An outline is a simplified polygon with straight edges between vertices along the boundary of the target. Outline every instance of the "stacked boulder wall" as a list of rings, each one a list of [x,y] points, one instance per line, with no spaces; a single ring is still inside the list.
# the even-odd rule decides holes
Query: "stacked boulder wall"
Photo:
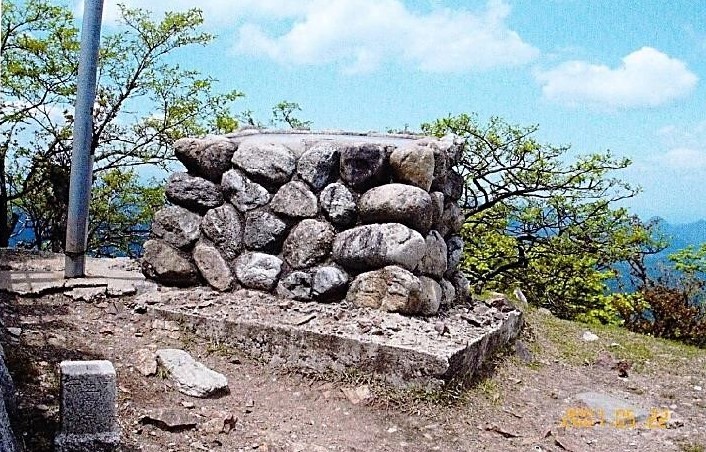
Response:
[[[171,204],[155,214],[151,237],[145,244],[142,268],[146,276],[164,285],[187,286],[206,284],[221,292],[243,288],[270,292],[293,300],[331,302],[345,299],[356,305],[413,315],[434,315],[440,307],[467,299],[468,282],[458,268],[464,243],[458,234],[465,218],[457,202],[463,191],[463,177],[453,169],[460,156],[461,146],[450,138],[359,134],[292,133],[249,130],[220,137],[180,139],[174,145],[175,154],[187,171],[170,175],[165,192]]]

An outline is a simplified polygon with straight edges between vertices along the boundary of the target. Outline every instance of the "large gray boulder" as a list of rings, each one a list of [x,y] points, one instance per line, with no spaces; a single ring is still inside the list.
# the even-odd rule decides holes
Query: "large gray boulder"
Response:
[[[410,272],[398,266],[388,266],[381,269],[359,274],[352,282],[346,297],[347,301],[357,306],[379,309],[390,312],[398,312],[406,314],[415,314],[419,313],[423,305],[422,285],[419,279]]]
[[[171,245],[181,249],[190,249],[198,239],[200,234],[199,227],[202,219],[199,215],[179,206],[168,206],[156,212],[152,226],[152,233],[155,237],[163,240]]]
[[[226,203],[216,208],[206,212],[201,223],[201,230],[206,237],[210,239],[228,261],[232,261],[239,255],[243,248],[243,234],[244,222],[237,210],[230,204]]]
[[[325,187],[319,196],[321,207],[326,216],[334,225],[341,226],[347,226],[351,224],[355,221],[357,214],[357,208],[354,195],[346,186],[340,183],[334,183]]]
[[[398,223],[364,225],[346,230],[337,234],[334,240],[332,255],[335,261],[346,268],[357,270],[364,270],[392,265],[398,265],[409,270],[415,270],[426,249],[426,242],[420,233]]]
[[[308,183],[314,191],[319,191],[329,184],[337,179],[339,171],[340,152],[337,144],[327,141],[323,141],[315,144],[298,159],[297,166],[297,173],[301,179]]]
[[[434,172],[434,154],[432,150],[427,147],[416,146],[414,145],[395,149],[390,156],[390,165],[392,169],[394,180],[421,188],[426,191],[429,191],[433,180]]]
[[[212,182],[219,183],[223,174],[231,167],[231,159],[236,149],[236,145],[228,139],[222,138],[211,138],[205,139],[187,138],[183,138],[176,141],[173,146],[175,155],[184,165],[188,171],[212,181]]]
[[[241,255],[235,262],[235,272],[238,279],[243,286],[247,288],[267,291],[271,291],[275,286],[278,280],[282,267],[283,261],[275,256],[257,252],[249,252]]]
[[[312,277],[309,273],[302,271],[295,271],[281,279],[277,285],[276,292],[280,297],[304,301],[310,301],[312,297]]]
[[[228,263],[216,247],[201,240],[194,248],[193,253],[193,257],[196,265],[199,271],[208,284],[217,290],[222,291],[226,291],[230,289],[233,283],[233,277]]]
[[[236,167],[241,169],[257,182],[270,187],[278,186],[288,182],[295,170],[295,157],[289,149],[281,144],[246,139],[239,145],[237,150],[233,154],[232,162]]]
[[[433,151],[434,157],[434,170],[433,179],[431,187],[431,190],[436,191],[442,191],[443,193],[447,172],[452,168],[449,164],[446,152],[438,146],[435,145],[435,142],[429,141],[425,144]]]
[[[457,234],[461,229],[465,220],[463,212],[456,202],[450,201],[445,204],[444,210],[439,227],[439,231],[445,238],[452,234]]]
[[[462,237],[458,235],[453,235],[448,238],[446,242],[447,248],[447,265],[448,271],[453,271],[457,268],[461,261],[463,256],[464,247],[464,243]]]
[[[245,246],[249,249],[260,250],[270,252],[279,252],[286,233],[287,225],[277,216],[269,212],[260,210],[248,212],[245,216],[245,224],[243,238]]]
[[[341,298],[345,295],[348,284],[349,277],[347,273],[339,268],[334,266],[322,266],[313,271],[312,290],[312,295],[317,301],[326,302],[337,300]]]
[[[291,217],[301,218],[314,217],[318,211],[318,205],[316,196],[311,191],[305,183],[297,181],[292,181],[282,186],[273,197],[269,207],[276,213]]]
[[[450,281],[446,279],[441,279],[440,286],[442,291],[442,295],[441,304],[445,306],[450,306],[455,304],[456,298],[456,294],[455,289],[453,285]]]
[[[329,223],[310,219],[305,219],[292,229],[283,246],[283,257],[290,266],[296,269],[300,269],[310,267],[326,258],[330,253],[335,234],[333,227]]]
[[[378,144],[366,143],[359,144],[342,147],[340,159],[340,172],[342,180],[358,191],[361,191],[385,182],[387,165],[387,150],[382,146]]]
[[[156,351],[157,361],[168,373],[170,378],[173,380],[178,391],[184,394],[195,397],[203,398],[223,392],[228,388],[227,378],[223,375],[207,367],[193,358],[190,354],[183,350],[177,349],[160,349]]]
[[[221,186],[224,195],[239,211],[244,212],[266,205],[270,200],[271,196],[266,188],[252,181],[242,171],[235,169],[225,172],[221,181]]]
[[[385,222],[393,222],[405,224],[424,234],[430,229],[431,225],[433,210],[431,198],[428,192],[419,188],[410,185],[393,183],[373,188],[362,195],[358,202],[359,216],[364,223]]]
[[[191,260],[177,249],[163,241],[159,240],[149,240],[144,243],[143,249],[142,266],[142,270],[145,276],[158,282],[163,284],[184,287],[195,285],[199,281],[197,269]]]
[[[446,243],[441,235],[438,231],[432,230],[427,235],[425,239],[426,245],[426,250],[418,266],[418,272],[423,274],[441,278],[447,269],[447,247]]]
[[[219,186],[208,180],[185,173],[179,172],[171,175],[167,182],[165,192],[168,200],[180,206],[196,212],[204,212],[209,209],[223,204],[224,200]]]
[[[443,298],[443,293],[442,288],[438,282],[431,278],[426,276],[418,276],[421,286],[421,297],[420,295],[421,303],[419,309],[419,313],[426,316],[435,315],[438,311]]]
[[[449,170],[446,175],[446,180],[443,186],[443,191],[446,200],[454,201],[458,201],[462,196],[464,186],[465,182],[462,176],[457,172],[453,170]]]

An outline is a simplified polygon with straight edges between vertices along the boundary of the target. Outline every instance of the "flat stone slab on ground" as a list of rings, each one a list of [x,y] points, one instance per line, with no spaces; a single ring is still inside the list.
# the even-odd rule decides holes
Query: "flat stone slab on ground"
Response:
[[[596,416],[601,415],[610,426],[615,425],[619,419],[624,422],[630,422],[634,418],[635,423],[643,423],[647,418],[649,413],[646,409],[625,399],[604,393],[594,392],[586,392],[576,395],[574,398],[585,405],[593,411]]]
[[[420,318],[349,306],[345,303],[322,304],[313,302],[292,302],[256,291],[242,290],[230,293],[218,293],[204,289],[155,292],[141,295],[134,301],[150,306],[148,313],[157,318],[177,321],[196,334],[232,344],[255,358],[267,360],[272,364],[318,372],[343,372],[353,369],[373,374],[395,385],[437,386],[456,377],[477,371],[488,356],[517,336],[522,324],[522,313],[511,308],[500,310],[490,307],[487,311],[488,320],[481,328],[466,321],[470,308],[456,306],[443,320]],[[441,321],[445,324],[441,335],[437,324]]]
[[[226,390],[228,386],[226,377],[197,361],[188,353],[183,350],[177,349],[161,349],[156,352],[158,362],[168,371],[171,378],[175,381],[177,389],[184,394],[196,397],[208,397],[212,395]]]

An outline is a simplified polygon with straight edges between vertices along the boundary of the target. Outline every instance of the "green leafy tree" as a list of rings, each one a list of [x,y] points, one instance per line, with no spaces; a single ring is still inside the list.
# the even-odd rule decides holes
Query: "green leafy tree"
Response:
[[[272,112],[272,118],[271,123],[276,126],[279,125],[285,125],[293,129],[299,129],[306,130],[310,129],[312,122],[310,121],[298,119],[295,115],[302,110],[297,102],[290,102],[285,100],[280,102],[273,107]]]
[[[637,190],[612,176],[612,172],[628,167],[630,160],[615,158],[610,152],[590,154],[570,159],[569,146],[556,146],[541,143],[534,137],[538,126],[525,127],[510,124],[496,117],[481,125],[475,116],[462,114],[441,119],[421,126],[425,133],[441,136],[451,133],[464,139],[463,155],[456,169],[465,181],[461,205],[466,216],[462,232],[466,245],[463,269],[477,291],[492,289],[506,290],[520,285],[530,301],[550,309],[558,315],[569,318],[581,316],[607,321],[615,318],[605,299],[606,281],[615,275],[613,265],[624,260],[638,249],[645,238],[639,227],[641,223],[624,209],[614,207],[616,202],[635,195]]]
[[[180,137],[232,132],[239,124],[229,106],[242,95],[238,90],[215,95],[215,80],[170,62],[168,58],[182,47],[209,44],[214,36],[198,31],[204,20],[199,10],[165,13],[161,20],[153,20],[148,11],[121,7],[121,26],[118,32],[103,37],[100,50],[92,148],[94,152],[94,180],[100,184],[115,185],[120,178],[123,189],[133,190],[134,195],[144,195],[143,188],[131,169],[149,164],[165,168],[174,160],[170,145]],[[34,245],[58,251],[63,248],[70,157],[79,42],[73,16],[68,7],[51,5],[47,0],[31,0],[18,7],[13,1],[3,3],[2,66],[2,100],[0,106],[0,159],[2,167],[0,219],[0,246],[5,246],[21,212],[28,216],[36,237]],[[107,230],[96,226],[121,216],[109,207],[95,203],[103,198],[98,195],[92,204],[91,231]],[[150,220],[142,215],[148,211],[150,197],[136,196],[132,199],[141,206],[127,212],[134,224]]]

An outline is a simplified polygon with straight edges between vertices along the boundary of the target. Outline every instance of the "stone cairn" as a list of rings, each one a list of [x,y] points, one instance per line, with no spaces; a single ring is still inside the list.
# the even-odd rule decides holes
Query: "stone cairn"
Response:
[[[143,273],[160,284],[187,287],[206,283],[220,292],[243,288],[264,291],[294,300],[328,302],[347,300],[351,304],[413,315],[434,315],[441,305],[463,301],[468,295],[468,282],[457,269],[464,248],[459,233],[464,219],[458,204],[463,188],[463,178],[453,169],[461,156],[461,147],[450,137],[442,139],[387,135],[248,131],[217,137],[179,139],[174,146],[175,154],[189,172],[173,173],[167,181],[166,195],[171,204],[155,214],[151,239],[144,244]]]

